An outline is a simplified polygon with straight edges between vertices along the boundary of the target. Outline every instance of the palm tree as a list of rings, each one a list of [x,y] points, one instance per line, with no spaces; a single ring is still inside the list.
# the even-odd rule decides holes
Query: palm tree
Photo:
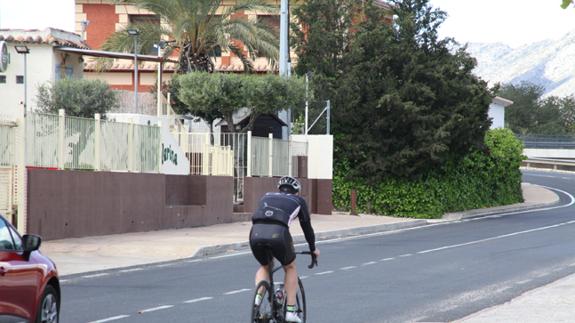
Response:
[[[234,5],[224,6],[223,0],[127,0],[126,2],[155,13],[169,28],[157,24],[145,23],[134,24],[112,34],[102,46],[102,50],[108,50],[132,52],[134,43],[126,29],[137,28],[140,33],[138,41],[139,52],[144,48],[150,48],[161,39],[170,39],[169,46],[165,52],[165,56],[171,55],[175,49],[179,56],[179,72],[184,73],[195,71],[202,71],[213,72],[214,66],[212,59],[218,52],[225,51],[233,53],[242,61],[245,70],[249,71],[254,67],[249,57],[267,57],[273,66],[277,60],[278,54],[278,37],[268,26],[244,19],[232,17],[235,13],[254,10],[268,12],[275,8],[256,0],[237,0]]]

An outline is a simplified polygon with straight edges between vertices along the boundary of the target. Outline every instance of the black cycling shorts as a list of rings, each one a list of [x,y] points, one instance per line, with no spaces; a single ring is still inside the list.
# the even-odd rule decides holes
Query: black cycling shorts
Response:
[[[266,266],[272,261],[271,257],[275,257],[283,266],[285,266],[293,262],[296,257],[292,239],[288,228],[277,224],[267,224],[259,223],[253,225],[250,234],[250,247],[254,256],[262,266]]]

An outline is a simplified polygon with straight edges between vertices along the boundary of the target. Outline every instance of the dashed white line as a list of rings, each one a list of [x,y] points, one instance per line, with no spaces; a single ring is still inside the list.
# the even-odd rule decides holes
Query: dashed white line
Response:
[[[134,268],[130,269],[127,269],[121,270],[118,272],[125,273],[134,272],[138,271],[142,271],[144,269],[142,268]]]
[[[379,261],[385,262],[383,261],[390,261],[395,259],[395,257],[390,257],[388,258],[384,258]]]
[[[339,269],[341,270],[345,270],[343,271],[350,270],[358,267],[356,266],[346,266],[348,267],[343,267]]]
[[[64,279],[59,281],[62,285],[62,283],[66,283],[70,281],[66,279]]]
[[[143,313],[147,313],[161,310],[168,309],[174,307],[174,305],[162,305],[164,306],[160,306],[152,308],[145,309],[138,312],[138,313],[142,314]]]
[[[120,315],[112,317],[111,317],[95,321],[88,322],[91,323],[101,323],[113,321],[122,319],[127,318],[130,316],[128,315]]]
[[[303,275],[305,276],[303,276],[298,277],[302,280],[309,278],[310,277]]]
[[[520,285],[528,283],[532,281],[531,279],[525,279],[527,280],[522,280],[515,283],[519,285]]]
[[[214,298],[212,297],[202,297],[200,298],[192,299],[182,302],[188,304],[200,302],[210,300]]]
[[[414,254],[409,253],[407,254],[403,254],[397,257],[402,258],[411,256]]]
[[[376,264],[378,262],[372,261],[364,263],[360,266],[367,266]]]
[[[87,275],[81,276],[84,278],[93,278],[107,276],[110,274],[108,273],[102,273],[98,274]]]
[[[334,272],[330,270],[331,271],[326,271],[318,273],[316,273],[314,274],[318,276],[330,274]]]
[[[171,263],[167,264],[161,264],[154,266],[157,268],[161,268],[170,267],[175,265],[174,263]]]
[[[240,293],[252,290],[250,289],[242,289],[238,290],[234,290],[229,292],[224,293],[224,295],[231,295]]]

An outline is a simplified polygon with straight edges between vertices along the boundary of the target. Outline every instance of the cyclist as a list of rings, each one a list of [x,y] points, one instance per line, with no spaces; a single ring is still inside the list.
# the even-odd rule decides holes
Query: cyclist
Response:
[[[290,176],[284,176],[279,181],[278,186],[279,192],[268,192],[260,199],[258,207],[252,217],[253,225],[250,234],[250,246],[253,254],[261,266],[256,273],[255,279],[256,285],[262,280],[270,281],[269,274],[269,266],[274,256],[281,263],[285,271],[285,279],[284,283],[287,295],[287,307],[286,322],[302,322],[297,314],[295,305],[298,276],[295,261],[296,256],[291,235],[288,227],[297,216],[298,218],[310,250],[318,258],[321,252],[315,247],[315,237],[311,222],[309,211],[306,202],[299,194],[302,185],[298,180]],[[256,298],[256,304],[260,303],[262,299],[261,294],[265,291],[258,291]]]

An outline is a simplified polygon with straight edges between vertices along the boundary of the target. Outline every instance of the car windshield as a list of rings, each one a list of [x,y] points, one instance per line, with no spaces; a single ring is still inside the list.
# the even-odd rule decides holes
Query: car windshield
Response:
[[[15,250],[15,249],[13,241],[12,236],[6,223],[3,219],[0,218],[0,250]]]

